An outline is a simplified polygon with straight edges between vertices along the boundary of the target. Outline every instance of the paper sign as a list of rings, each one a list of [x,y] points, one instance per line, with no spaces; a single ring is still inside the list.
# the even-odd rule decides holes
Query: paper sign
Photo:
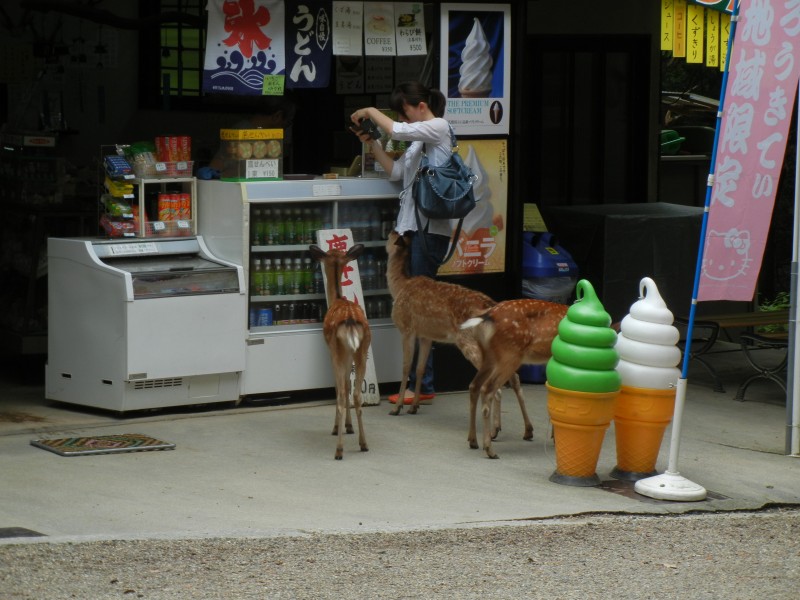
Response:
[[[399,2],[394,4],[394,11],[396,27],[395,32],[397,56],[427,55],[423,6],[422,2]]]
[[[264,77],[262,91],[263,95],[282,96],[284,95],[285,75],[265,75]]]
[[[333,21],[332,25],[333,45],[333,55],[362,56],[363,28],[363,2],[342,1],[334,0],[333,5]]]
[[[365,7],[364,18],[364,44],[366,56],[392,56],[396,54],[394,14],[393,2],[366,2]]]

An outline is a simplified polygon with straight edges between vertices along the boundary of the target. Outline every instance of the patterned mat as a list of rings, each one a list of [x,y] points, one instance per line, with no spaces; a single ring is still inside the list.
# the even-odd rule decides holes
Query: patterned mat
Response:
[[[155,450],[167,450],[175,448],[175,444],[163,441],[141,434],[125,434],[85,437],[74,437],[54,439],[45,439],[31,440],[31,445],[53,452],[62,456],[92,455]]]

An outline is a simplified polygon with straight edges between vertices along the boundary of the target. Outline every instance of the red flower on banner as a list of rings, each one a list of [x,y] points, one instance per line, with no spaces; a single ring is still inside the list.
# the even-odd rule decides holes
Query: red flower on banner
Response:
[[[253,44],[261,51],[269,47],[272,40],[261,31],[261,27],[267,26],[271,19],[269,10],[263,6],[255,7],[255,0],[226,0],[223,5],[223,12],[225,16],[224,30],[231,35],[222,41],[228,47],[238,46],[243,56],[249,59],[253,54]]]

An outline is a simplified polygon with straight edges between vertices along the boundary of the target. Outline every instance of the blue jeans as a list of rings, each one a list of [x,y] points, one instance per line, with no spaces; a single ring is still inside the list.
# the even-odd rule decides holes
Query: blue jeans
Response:
[[[440,264],[448,249],[450,240],[447,236],[422,232],[411,232],[411,239],[409,272],[410,276],[422,275],[435,278]],[[421,393],[434,394],[433,351],[431,351],[427,359],[421,386]],[[408,386],[413,392],[416,382],[416,369],[418,349],[418,345],[416,345],[410,369]],[[428,252],[426,253],[421,238],[424,234]]]

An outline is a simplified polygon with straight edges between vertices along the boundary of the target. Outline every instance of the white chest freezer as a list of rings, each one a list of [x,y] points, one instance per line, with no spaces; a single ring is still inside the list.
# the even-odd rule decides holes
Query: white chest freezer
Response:
[[[238,400],[241,372],[245,369],[247,297],[242,267],[213,257],[200,236],[182,239],[154,240],[110,240],[49,238],[48,243],[48,358],[46,368],[45,393],[47,399],[123,412],[164,407]]]

